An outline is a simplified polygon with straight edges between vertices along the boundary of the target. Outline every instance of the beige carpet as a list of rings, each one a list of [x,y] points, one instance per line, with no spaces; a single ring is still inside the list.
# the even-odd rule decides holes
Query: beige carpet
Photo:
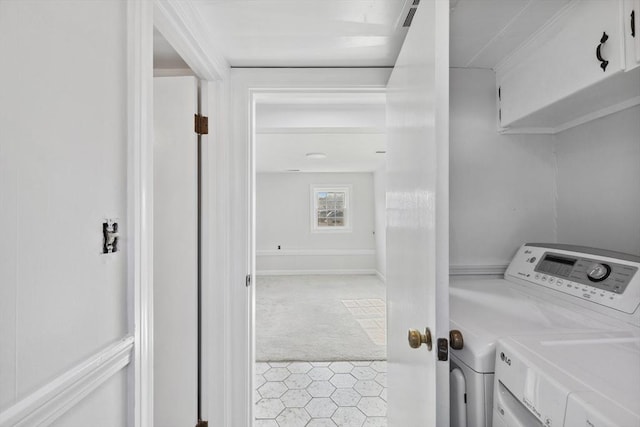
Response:
[[[283,361],[386,360],[385,285],[374,275],[328,275],[324,276],[259,276],[256,281],[256,361]]]

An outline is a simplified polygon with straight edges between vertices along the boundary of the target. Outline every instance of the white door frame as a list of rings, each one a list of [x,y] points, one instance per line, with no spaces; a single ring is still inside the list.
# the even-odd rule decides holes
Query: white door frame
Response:
[[[152,32],[154,23],[197,75],[205,81],[203,109],[210,115],[210,134],[203,148],[203,299],[204,365],[203,415],[210,425],[229,427],[251,426],[253,415],[252,371],[253,367],[253,287],[245,288],[245,276],[252,271],[252,164],[253,160],[251,130],[253,96],[259,92],[285,92],[293,90],[368,90],[385,88],[391,68],[345,69],[231,69],[210,43],[205,25],[195,13],[190,3],[178,0],[155,0],[153,11],[146,0],[129,0],[131,4],[129,21],[130,127],[129,135],[130,161],[129,177],[131,268],[130,278],[133,306],[130,311],[136,336],[136,352],[133,378],[129,387],[134,389],[132,416],[136,427],[152,427],[153,318],[152,295],[152,201],[153,177],[152,138]]]
[[[153,427],[153,303],[153,219],[152,215],[153,171],[152,131],[153,89],[153,11],[151,3],[143,0],[129,0],[127,18],[127,59],[128,63],[127,96],[127,109],[128,125],[127,206],[128,296],[129,327],[134,336],[134,355],[128,383],[129,420],[128,424],[137,427]]]
[[[226,177],[229,189],[228,210],[234,214],[229,216],[228,285],[226,299],[227,308],[225,338],[228,373],[233,382],[225,384],[229,399],[228,406],[229,416],[226,420],[229,427],[251,427],[253,420],[253,363],[255,359],[254,338],[254,286],[245,287],[245,278],[247,274],[255,275],[255,152],[254,123],[255,101],[257,97],[279,93],[324,91],[362,92],[385,89],[391,68],[342,69],[293,69],[233,69],[231,75],[232,137],[220,142],[226,146],[222,149],[229,155]]]
[[[127,91],[128,145],[127,194],[128,206],[127,221],[129,326],[135,338],[133,364],[129,377],[129,424],[138,427],[153,427],[153,29],[154,23],[201,80],[215,83],[202,85],[206,101],[203,105],[204,113],[208,110],[223,111],[226,100],[224,84],[227,79],[229,66],[210,43],[205,24],[195,12],[191,3],[178,0],[128,0],[127,21]],[[215,190],[216,182],[210,169],[218,162],[219,150],[206,148],[203,152],[204,157],[203,204],[205,211],[203,217],[203,248],[206,256],[217,239],[211,222],[219,219],[207,214],[218,209],[211,204],[217,199]],[[222,410],[221,400],[206,385],[215,383],[207,379],[204,383],[203,400],[211,404],[204,407],[205,413],[215,414]],[[205,307],[211,298],[212,273],[217,266],[213,261],[203,265]],[[212,143],[224,134],[226,116],[218,115],[212,119],[212,128],[216,129],[209,139]],[[217,355],[223,351],[206,339],[203,353],[214,363],[223,358]],[[209,315],[206,319],[205,331],[209,331],[209,336],[215,336],[215,331],[209,327],[213,322]],[[204,375],[216,374],[205,366]],[[216,353],[209,351],[213,347]],[[227,425],[215,423],[211,425]]]

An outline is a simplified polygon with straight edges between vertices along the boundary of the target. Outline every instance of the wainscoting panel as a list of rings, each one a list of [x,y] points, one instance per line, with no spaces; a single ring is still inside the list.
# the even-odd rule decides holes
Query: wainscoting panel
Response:
[[[100,351],[58,377],[7,409],[0,414],[0,427],[18,426],[23,427],[38,425],[49,425],[59,417],[104,383],[115,374],[127,366],[131,360],[134,341],[133,336],[127,336]]]

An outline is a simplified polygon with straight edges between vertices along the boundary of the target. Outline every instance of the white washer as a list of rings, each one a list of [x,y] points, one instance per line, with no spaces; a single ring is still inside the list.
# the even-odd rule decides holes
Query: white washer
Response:
[[[450,317],[451,329],[461,330],[465,346],[460,350],[451,350],[451,426],[487,427],[492,425],[493,388],[495,365],[495,348],[498,338],[515,335],[564,332],[588,334],[597,331],[618,331],[640,329],[640,257],[608,251],[566,245],[529,243],[522,246],[517,252],[508,268],[504,279],[464,280],[452,280],[450,284]]]
[[[526,426],[569,427],[579,426],[604,427],[640,427],[640,331],[632,332],[607,332],[587,334],[556,334],[537,336],[510,337],[499,340],[496,349],[496,361],[493,422],[493,427],[522,427]]]

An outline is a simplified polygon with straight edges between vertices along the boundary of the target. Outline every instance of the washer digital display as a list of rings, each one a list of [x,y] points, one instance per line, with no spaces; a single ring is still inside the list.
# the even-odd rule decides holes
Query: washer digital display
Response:
[[[576,258],[563,257],[555,254],[546,253],[543,258],[536,267],[535,271],[551,274],[555,276],[567,277],[571,274],[573,267],[577,262]]]

